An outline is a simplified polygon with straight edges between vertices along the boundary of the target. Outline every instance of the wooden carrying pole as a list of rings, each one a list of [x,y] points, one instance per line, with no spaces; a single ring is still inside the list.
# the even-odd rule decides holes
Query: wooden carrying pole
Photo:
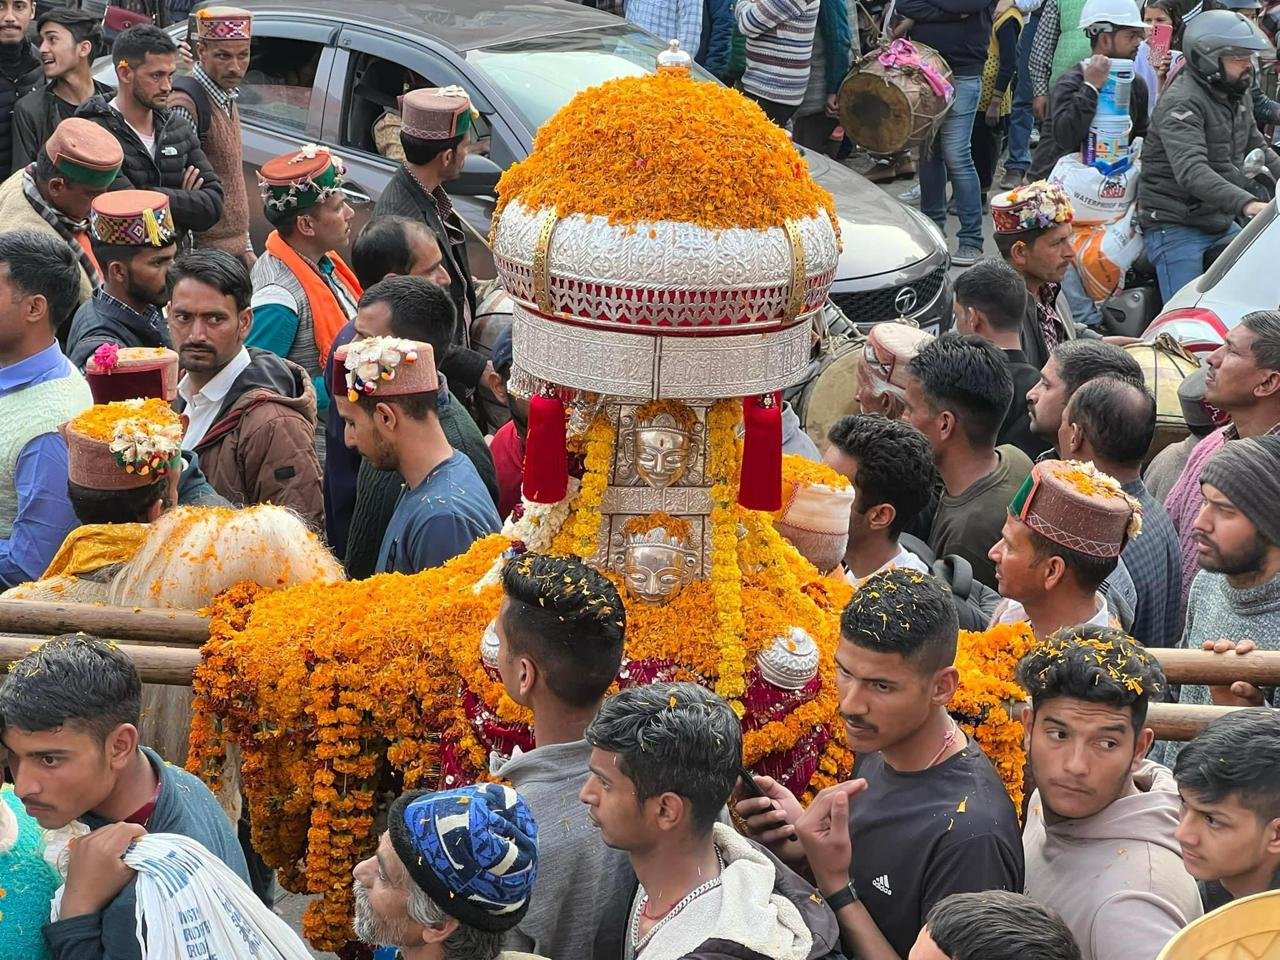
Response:
[[[140,641],[178,646],[200,646],[209,639],[209,620],[193,611],[138,608],[89,604],[10,600],[0,601],[0,633],[46,636],[78,632],[120,640]]]
[[[154,644],[133,644],[121,643],[119,649],[129,655],[137,667],[142,680],[147,683],[175,685],[190,685],[193,670],[200,660],[199,649],[191,645],[179,647]],[[42,643],[48,641],[48,637],[37,638],[10,634],[0,634],[0,664],[7,665],[21,659]]]

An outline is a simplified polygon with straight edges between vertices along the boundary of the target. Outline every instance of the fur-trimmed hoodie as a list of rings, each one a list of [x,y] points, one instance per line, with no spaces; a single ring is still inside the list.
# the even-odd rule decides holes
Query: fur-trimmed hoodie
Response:
[[[764,848],[721,822],[713,825],[713,839],[725,865],[721,875],[719,912],[709,926],[696,932],[691,939],[695,946],[676,949],[666,946],[673,938],[656,936],[641,953],[643,960],[843,960],[837,919],[817,891]],[[677,915],[671,922],[674,928],[681,923]],[[625,945],[630,930],[624,930],[622,941]]]

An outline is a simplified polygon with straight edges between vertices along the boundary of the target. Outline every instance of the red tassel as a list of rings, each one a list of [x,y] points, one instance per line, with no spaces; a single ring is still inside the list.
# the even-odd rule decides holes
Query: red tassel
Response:
[[[566,438],[566,417],[564,403],[556,393],[539,392],[530,399],[523,481],[523,495],[529,501],[547,504],[556,503],[564,499],[567,493],[568,469]]]
[[[782,507],[782,432],[780,391],[754,397],[746,397],[743,402],[745,431],[738,502],[743,508],[764,511],[776,511]]]

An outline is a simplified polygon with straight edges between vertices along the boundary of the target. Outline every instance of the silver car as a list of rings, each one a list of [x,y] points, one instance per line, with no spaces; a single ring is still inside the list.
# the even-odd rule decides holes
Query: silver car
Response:
[[[397,166],[376,151],[372,126],[408,86],[461,84],[482,115],[476,135],[489,138],[487,155],[469,154],[461,178],[447,185],[457,209],[471,229],[469,254],[477,278],[495,275],[485,242],[495,202],[496,182],[504,169],[529,154],[536,129],[580,90],[615,77],[649,72],[666,43],[612,15],[563,0],[359,0],[249,0],[240,4],[255,14],[250,66],[240,97],[246,179],[252,196],[257,196],[256,169],[267,159],[310,141],[327,145],[348,164],[348,197],[358,210],[353,232],[362,225]],[[906,207],[856,173],[816,152],[805,152],[814,178],[834,196],[845,245],[830,298],[863,331],[875,323],[903,316],[934,332],[952,326],[949,254],[937,229],[917,211]],[[253,203],[253,240],[260,247],[269,229],[258,205]],[[97,78],[115,83],[109,57],[98,65]],[[185,36],[185,24],[170,28],[175,37]],[[699,79],[717,82],[698,69]]]

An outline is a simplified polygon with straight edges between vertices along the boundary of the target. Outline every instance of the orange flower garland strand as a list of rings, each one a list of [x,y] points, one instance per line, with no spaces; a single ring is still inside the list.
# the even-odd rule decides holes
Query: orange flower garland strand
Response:
[[[745,669],[746,653],[742,643],[745,627],[742,615],[742,579],[737,556],[737,523],[735,518],[736,474],[738,465],[736,429],[740,414],[739,404],[721,399],[707,411],[708,435],[707,471],[711,484],[711,566],[710,577],[715,613],[714,641],[720,656],[715,673],[715,692],[726,699],[740,718],[745,712],[740,698],[745,691]]]
[[[603,412],[596,416],[587,430],[584,462],[584,473],[578,495],[574,503],[574,512],[554,542],[552,552],[575,555],[589,559],[595,555],[602,521],[600,510],[608,485],[613,464],[615,427],[609,415]]]

